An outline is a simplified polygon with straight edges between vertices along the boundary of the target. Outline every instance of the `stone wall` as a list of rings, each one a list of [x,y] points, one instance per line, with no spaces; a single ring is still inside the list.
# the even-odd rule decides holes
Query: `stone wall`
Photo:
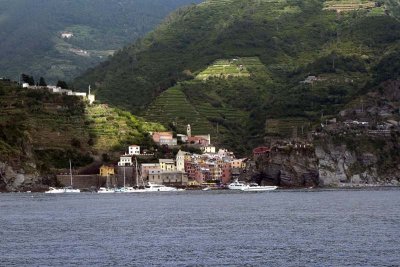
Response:
[[[103,177],[98,175],[74,175],[73,178],[73,187],[79,189],[87,189],[92,187],[96,187],[97,188],[101,186],[105,186],[105,185],[107,181],[107,177]],[[71,180],[70,175],[57,175],[57,181],[63,186],[70,186]]]

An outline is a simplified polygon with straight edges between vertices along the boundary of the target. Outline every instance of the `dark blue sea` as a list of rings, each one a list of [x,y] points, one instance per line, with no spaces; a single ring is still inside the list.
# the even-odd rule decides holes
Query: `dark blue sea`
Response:
[[[84,193],[73,195],[54,195],[19,193],[11,194],[0,194],[0,266],[244,266],[400,266],[400,190],[379,188],[367,190],[279,191],[259,193],[250,193],[226,191],[196,191],[136,194],[98,194]]]

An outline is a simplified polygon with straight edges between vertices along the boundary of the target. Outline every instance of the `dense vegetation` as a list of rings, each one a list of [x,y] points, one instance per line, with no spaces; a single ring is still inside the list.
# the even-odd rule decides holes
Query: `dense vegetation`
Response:
[[[64,168],[68,166],[68,159],[72,159],[74,166],[84,166],[96,159],[100,160],[110,157],[114,151],[118,154],[126,149],[126,145],[135,143],[142,144],[144,148],[153,146],[153,144],[148,134],[149,131],[161,130],[165,129],[161,125],[147,122],[140,118],[132,116],[129,112],[99,104],[89,106],[77,97],[50,94],[48,91],[23,89],[11,82],[0,81],[0,161],[5,161],[17,165],[22,164],[23,169],[29,169],[28,163],[35,162],[40,170],[46,172],[54,168]]]
[[[289,133],[271,127],[282,125],[287,128],[296,126],[309,127],[323,116],[334,114],[352,98],[367,91],[373,85],[388,78],[397,78],[399,74],[396,59],[400,46],[400,24],[386,8],[384,2],[303,0],[299,1],[268,1],[210,0],[196,6],[187,7],[176,12],[154,31],[134,44],[118,52],[114,57],[77,79],[75,85],[95,84],[96,92],[101,99],[136,112],[140,112],[167,125],[172,124],[183,130],[185,123],[192,123],[196,132],[210,132],[222,143],[241,152],[262,141],[265,134],[284,135]],[[386,73],[383,69],[390,69],[391,77]],[[315,76],[314,80],[306,80],[308,76]],[[345,12],[337,12],[345,6]]]
[[[81,73],[89,67],[94,66],[105,59],[116,50],[138,38],[154,28],[166,15],[180,6],[200,1],[197,0],[76,0],[72,1],[62,0],[53,1],[45,0],[0,0],[0,77],[7,77],[17,80],[20,73],[31,73],[38,79],[40,75],[52,82],[59,80],[69,80]],[[70,39],[61,39],[61,32],[71,32],[75,35]],[[87,54],[80,52],[80,50],[87,51]]]

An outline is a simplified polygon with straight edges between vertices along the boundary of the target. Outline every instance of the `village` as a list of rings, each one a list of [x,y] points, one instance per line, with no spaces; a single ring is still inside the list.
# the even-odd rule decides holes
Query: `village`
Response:
[[[104,165],[100,167],[99,176],[106,177],[106,184],[102,186],[113,187],[122,186],[121,182],[125,181],[127,186],[141,187],[150,182],[151,183],[172,186],[179,188],[191,188],[193,189],[205,187],[222,188],[233,180],[237,179],[246,169],[246,164],[249,158],[236,158],[234,153],[222,148],[218,149],[211,144],[211,135],[191,135],[191,126],[187,124],[187,133],[174,136],[173,132],[151,132],[149,133],[155,143],[161,147],[166,147],[173,148],[178,146],[178,142],[187,146],[198,149],[203,153],[192,153],[181,150],[178,151],[175,158],[161,158],[156,162],[146,162],[146,159],[151,158],[153,154],[143,153],[139,145],[131,145],[127,148],[127,152],[120,156],[119,162],[115,165]],[[142,162],[140,165],[138,159]]]

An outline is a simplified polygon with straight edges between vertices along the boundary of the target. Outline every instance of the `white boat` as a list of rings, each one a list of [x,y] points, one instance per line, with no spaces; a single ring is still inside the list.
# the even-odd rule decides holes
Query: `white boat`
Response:
[[[115,189],[114,188],[100,187],[97,192],[98,193],[103,193],[101,194],[110,193],[115,193]]]
[[[277,186],[261,186],[256,183],[252,183],[247,187],[240,190],[245,191],[252,191],[257,192],[266,191],[270,191],[274,190],[278,188]]]
[[[249,187],[250,186],[246,184],[238,181],[239,180],[235,180],[235,181],[228,185],[228,188],[232,190],[242,190]]]
[[[45,191],[45,193],[50,194],[70,193],[80,193],[80,190],[78,189],[73,189],[73,184],[72,167],[71,160],[69,160],[70,166],[70,186],[62,188],[59,188],[49,187],[49,190],[47,191]]]
[[[149,182],[147,186],[143,190],[146,192],[164,192],[179,191],[183,191],[178,189],[174,187],[170,187],[163,185],[153,183]]]
[[[47,191],[45,191],[45,193],[50,194],[68,193],[80,193],[80,190],[78,189],[73,189],[72,187],[68,187],[60,188],[49,187],[49,190]]]

